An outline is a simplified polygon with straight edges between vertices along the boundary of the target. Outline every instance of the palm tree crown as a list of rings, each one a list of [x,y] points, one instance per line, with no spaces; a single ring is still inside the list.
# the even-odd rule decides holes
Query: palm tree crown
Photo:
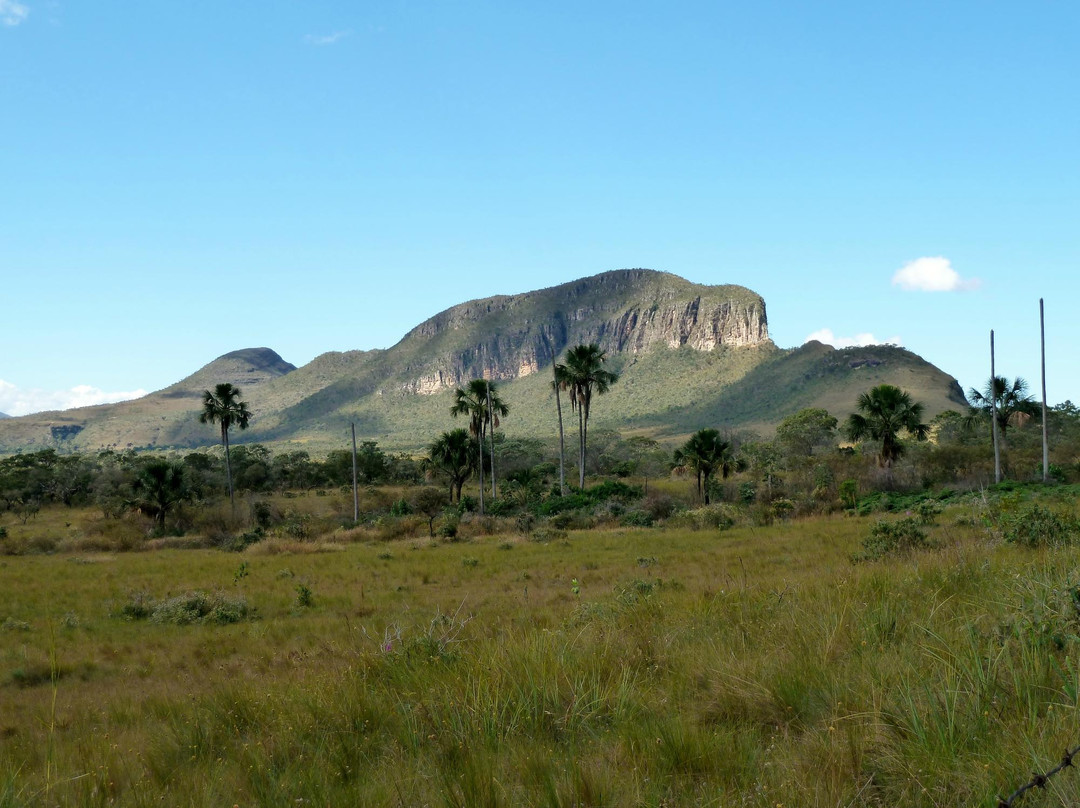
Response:
[[[860,412],[849,416],[846,426],[848,437],[853,441],[868,439],[883,441],[878,464],[887,468],[904,454],[904,447],[901,441],[901,434],[906,432],[919,440],[926,440],[930,427],[922,422],[923,404],[912,401],[909,394],[892,385],[882,384],[859,396],[857,406]]]
[[[462,485],[479,465],[479,456],[477,445],[470,440],[469,433],[462,427],[441,434],[429,448],[427,464],[431,470],[446,474],[449,480],[450,499],[453,503],[455,490],[460,503]]]
[[[719,472],[722,478],[726,478],[735,471],[740,470],[740,464],[736,458],[731,443],[722,439],[718,430],[710,428],[700,430],[690,437],[685,444],[674,452],[673,459],[675,467],[694,472],[697,476],[697,489],[706,505],[710,504],[709,489],[709,480],[713,474]]]
[[[967,394],[973,403],[975,414],[989,418],[992,408],[996,413],[996,421],[1002,436],[1006,434],[1008,428],[1017,414],[1036,415],[1039,410],[1038,406],[1028,393],[1028,384],[1023,378],[1017,377],[1010,382],[1006,377],[994,376],[981,391],[971,388]]]
[[[568,350],[565,364],[557,365],[555,371],[558,384],[569,392],[572,409],[579,414],[579,487],[584,487],[584,481],[588,423],[593,395],[604,395],[618,379],[618,374],[604,368],[605,354],[597,343],[586,345],[582,344]]]

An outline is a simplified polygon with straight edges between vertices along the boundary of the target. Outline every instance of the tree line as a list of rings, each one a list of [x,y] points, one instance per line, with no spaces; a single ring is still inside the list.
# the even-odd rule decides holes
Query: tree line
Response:
[[[641,479],[647,492],[649,479],[676,476],[693,480],[693,498],[706,507],[717,499],[797,512],[841,506],[870,491],[912,489],[937,485],[976,485],[989,483],[991,411],[1005,451],[1007,473],[1015,478],[1035,478],[1038,430],[1030,428],[1041,414],[1022,379],[993,378],[982,390],[970,389],[967,411],[947,411],[925,424],[922,405],[898,387],[881,384],[858,397],[857,410],[842,423],[823,408],[806,408],[780,421],[772,440],[704,426],[671,451],[647,437],[626,438],[611,430],[590,431],[590,418],[597,398],[610,392],[619,381],[597,344],[570,347],[563,360],[553,362],[552,388],[559,427],[557,447],[534,438],[508,438],[498,428],[513,413],[493,380],[473,379],[453,391],[448,417],[467,424],[439,434],[422,457],[386,453],[373,440],[317,458],[300,449],[275,453],[260,444],[232,445],[229,432],[247,428],[253,416],[239,389],[225,382],[204,393],[200,420],[219,429],[223,453],[196,451],[177,458],[107,450],[93,455],[62,455],[51,448],[0,459],[0,508],[26,522],[46,503],[97,504],[108,517],[134,510],[149,516],[163,532],[172,513],[185,504],[236,492],[267,493],[392,483],[408,486],[440,483],[445,493],[419,508],[432,514],[445,507],[502,515],[584,491],[587,475]],[[1048,426],[1054,448],[1053,478],[1064,481],[1080,477],[1080,411],[1069,401],[1048,411]],[[564,395],[577,422],[576,487],[567,485],[562,403]],[[462,497],[465,484],[476,477],[476,497]]]

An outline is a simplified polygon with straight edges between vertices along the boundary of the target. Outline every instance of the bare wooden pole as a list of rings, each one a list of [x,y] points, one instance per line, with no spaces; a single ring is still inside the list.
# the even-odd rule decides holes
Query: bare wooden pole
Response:
[[[998,430],[996,400],[996,376],[995,363],[994,332],[991,328],[990,335],[991,381],[990,385],[991,414],[993,445],[995,464],[995,483],[1001,483],[1001,468],[1000,447],[998,435]]]
[[[353,495],[354,512],[353,521],[355,523],[359,521],[358,478],[357,447],[356,445],[355,422],[351,422],[352,444],[352,473]]]
[[[494,415],[492,411],[491,394],[491,385],[489,381],[485,385],[487,417],[490,427],[490,445],[492,500],[494,501],[497,497],[495,456]]]
[[[1046,372],[1044,302],[1040,297],[1040,329],[1041,351],[1042,399],[1042,437],[1043,459],[1043,483],[1049,482],[1049,459],[1047,413]]]

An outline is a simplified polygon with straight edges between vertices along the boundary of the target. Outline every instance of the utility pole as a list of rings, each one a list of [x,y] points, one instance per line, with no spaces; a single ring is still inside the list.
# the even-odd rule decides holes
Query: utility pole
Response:
[[[994,332],[991,328],[990,336],[991,379],[990,388],[992,433],[995,464],[995,483],[1001,483],[1001,464],[997,417],[996,394],[997,385],[996,380],[994,338]]]
[[[1049,460],[1047,414],[1046,369],[1045,342],[1044,309],[1044,301],[1040,297],[1040,329],[1041,351],[1042,397],[1042,437],[1043,459],[1043,482],[1047,483],[1049,479]]]
[[[353,522],[355,523],[359,521],[358,486],[357,459],[357,452],[355,430],[355,422],[351,422],[352,442],[352,474],[354,511]]]
[[[490,429],[490,447],[491,469],[492,498],[493,502],[497,498],[496,475],[495,456],[494,415],[492,408],[490,382],[485,383],[487,418]]]

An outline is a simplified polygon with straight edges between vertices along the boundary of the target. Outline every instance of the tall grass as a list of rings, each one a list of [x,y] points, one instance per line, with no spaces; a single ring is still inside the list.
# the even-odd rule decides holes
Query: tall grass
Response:
[[[857,564],[850,562],[874,522],[859,518],[797,520],[764,528],[571,531],[563,541],[539,544],[501,535],[456,544],[409,540],[346,545],[325,553],[189,550],[103,556],[26,556],[2,561],[0,619],[20,628],[0,632],[0,805],[264,805],[625,806],[988,806],[1076,742],[1080,684],[1080,572],[1068,547],[1026,549],[991,539],[977,522],[948,513],[928,531],[939,547]],[[228,592],[251,605],[256,617],[239,623],[131,621],[116,608],[137,591],[159,604],[197,591]],[[1033,805],[1070,805],[1080,798],[1080,778],[1066,770]],[[296,608],[297,585],[302,582],[314,594],[309,607]],[[49,614],[75,615],[51,631]],[[35,668],[51,672],[41,680],[24,676]]]

